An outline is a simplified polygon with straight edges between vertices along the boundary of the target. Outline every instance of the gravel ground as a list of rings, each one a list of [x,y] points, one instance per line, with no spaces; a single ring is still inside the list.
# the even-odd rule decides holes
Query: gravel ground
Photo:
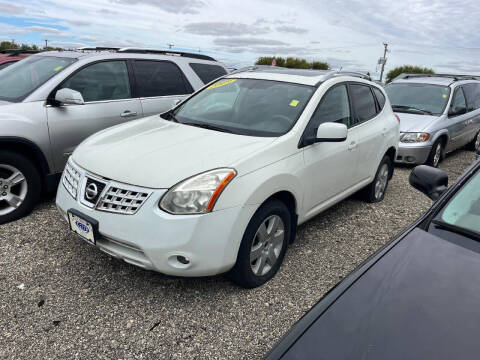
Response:
[[[408,186],[409,168],[397,168],[384,201],[379,204],[366,204],[354,198],[347,199],[300,227],[296,241],[288,251],[283,265],[276,277],[262,288],[246,290],[235,287],[222,276],[198,279],[174,278],[136,268],[106,255],[70,234],[67,226],[57,213],[53,199],[48,199],[26,218],[0,227],[0,358],[31,359],[63,358],[214,359],[260,359],[290,327],[335,284],[429,207],[432,202]],[[449,156],[441,165],[453,181],[473,162],[474,153],[458,150]]]

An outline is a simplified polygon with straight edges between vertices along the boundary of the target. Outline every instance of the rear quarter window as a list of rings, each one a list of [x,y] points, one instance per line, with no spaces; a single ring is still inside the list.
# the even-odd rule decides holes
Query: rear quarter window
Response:
[[[380,108],[380,112],[383,108],[386,100],[384,95],[383,95],[382,91],[375,87],[372,87],[374,93],[377,99]]]
[[[366,121],[376,116],[377,112],[374,98],[370,86],[361,84],[350,84],[350,90],[357,121],[355,122],[360,123]]]
[[[190,63],[190,66],[197,75],[202,81],[205,85],[206,84],[218,78],[227,74],[227,72],[222,66],[216,65],[197,63]]]

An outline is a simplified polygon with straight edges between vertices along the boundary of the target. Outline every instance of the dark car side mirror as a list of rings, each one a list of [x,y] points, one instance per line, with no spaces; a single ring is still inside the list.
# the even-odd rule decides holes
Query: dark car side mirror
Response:
[[[457,106],[449,111],[449,116],[456,116],[461,115],[466,113],[467,111],[466,107],[462,106]]]
[[[442,170],[428,166],[424,165],[419,165],[414,168],[411,173],[409,179],[410,185],[416,189],[427,195],[431,200],[436,200],[447,190],[448,186],[448,174]]]

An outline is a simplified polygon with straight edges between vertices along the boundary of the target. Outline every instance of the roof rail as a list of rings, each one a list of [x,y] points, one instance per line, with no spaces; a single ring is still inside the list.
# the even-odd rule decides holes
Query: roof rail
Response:
[[[140,48],[126,47],[128,48],[122,48],[117,50],[117,52],[122,53],[132,53],[151,54],[155,54],[168,55],[184,57],[200,59],[205,60],[216,61],[215,59],[209,56],[201,54],[177,51],[165,50],[158,49]]]
[[[361,78],[367,80],[372,80],[369,73],[368,72],[366,73],[350,71],[336,71],[329,74],[328,74],[327,78],[330,78],[338,76],[349,76]]]
[[[116,51],[120,50],[120,47],[94,47],[87,46],[83,47],[77,48],[77,50],[82,51]]]
[[[393,80],[404,79],[416,78],[425,77],[431,77],[450,78],[454,80],[454,81],[469,80],[480,80],[480,76],[474,75],[451,74],[420,74],[402,73]]]

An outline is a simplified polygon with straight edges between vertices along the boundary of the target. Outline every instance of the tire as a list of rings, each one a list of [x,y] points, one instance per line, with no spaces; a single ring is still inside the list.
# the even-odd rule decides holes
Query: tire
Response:
[[[41,191],[41,180],[39,172],[33,164],[26,157],[19,153],[3,150],[0,154],[0,225],[23,217],[29,213],[37,203],[39,199]]]
[[[436,140],[427,159],[426,164],[427,165],[434,167],[438,167],[438,166],[445,156],[445,145],[443,140],[441,139],[437,139],[439,140]]]
[[[392,162],[391,158],[385,155],[380,163],[376,173],[374,179],[362,192],[363,200],[369,203],[375,203],[380,202],[384,199],[390,178],[390,175],[392,171]]]
[[[466,145],[467,150],[476,151],[480,148],[480,132],[479,132],[470,143]]]
[[[292,216],[289,210],[285,204],[278,200],[274,199],[266,202],[256,211],[249,223],[245,231],[239,250],[236,263],[229,274],[230,279],[239,286],[246,288],[254,288],[262,285],[275,276],[283,261],[288,244],[292,234]],[[280,238],[281,228],[283,224],[283,239]],[[267,235],[262,235],[261,227],[265,230]],[[273,233],[277,234],[277,239],[275,242]],[[273,257],[277,258],[272,262]],[[276,223],[278,227],[275,228]]]

